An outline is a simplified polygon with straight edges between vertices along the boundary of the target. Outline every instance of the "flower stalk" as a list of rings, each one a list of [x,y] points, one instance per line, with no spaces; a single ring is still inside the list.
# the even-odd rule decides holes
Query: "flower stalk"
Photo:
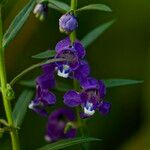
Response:
[[[77,121],[79,126],[80,132],[80,133],[83,137],[85,135],[84,131],[84,127],[86,127],[86,124],[83,119],[83,122],[82,119],[80,117],[80,111],[78,107],[76,109],[77,117]],[[74,14],[75,15],[77,14],[75,13],[77,8],[77,0],[71,0],[71,9]],[[73,44],[76,39],[76,31],[73,31],[70,35],[70,39]],[[76,80],[73,80],[73,85],[75,90],[79,90],[79,88],[78,84]],[[84,145],[80,148],[85,149],[85,145]],[[86,149],[88,149],[87,147]]]
[[[3,101],[3,103],[5,110],[7,121],[10,127],[11,125],[12,129],[10,132],[11,139],[12,143],[12,148],[13,150],[17,150],[21,149],[19,147],[19,142],[17,130],[14,128],[12,127],[14,127],[12,115],[11,105],[9,100],[7,98],[7,94],[6,96],[7,90],[7,79],[5,65],[5,60],[4,49],[2,45],[3,34],[2,27],[2,20],[1,9],[1,5],[0,8],[0,73],[1,89]]]

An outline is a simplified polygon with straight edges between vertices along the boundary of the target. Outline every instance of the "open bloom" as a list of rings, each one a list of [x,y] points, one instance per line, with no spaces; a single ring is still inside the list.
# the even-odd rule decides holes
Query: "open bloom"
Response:
[[[76,118],[74,114],[70,109],[69,109],[62,108],[58,109],[51,113],[48,120],[46,133],[45,138],[45,140],[50,142],[54,142],[60,139],[67,138],[74,138],[76,135],[77,130],[74,124],[73,125],[73,121],[75,121],[75,117]]]
[[[73,14],[67,13],[68,14],[64,14],[59,20],[59,28],[61,32],[64,32],[68,34],[69,33],[75,30],[76,30],[77,26],[78,28],[78,23],[77,19]]]
[[[58,58],[62,58],[66,59],[66,60],[62,62],[58,62],[56,63],[57,67],[57,74],[62,77],[66,78],[69,77],[70,74],[76,71],[80,67],[80,69],[84,69],[86,67],[81,67],[82,66],[86,64],[86,65],[89,71],[89,69],[88,64],[85,62],[83,63],[82,59],[85,55],[85,50],[83,46],[80,41],[77,40],[73,43],[71,43],[71,41],[69,37],[66,38],[57,43],[56,48],[55,46],[56,53],[57,53],[55,57]],[[78,72],[79,74],[79,69]]]
[[[43,74],[42,75],[37,77],[36,80],[36,96],[34,100],[29,104],[29,108],[33,110],[42,116],[47,116],[48,114],[46,110],[47,106],[48,106],[52,105],[56,103],[56,99],[55,95],[51,92],[50,93],[49,89],[55,87],[54,70],[55,69],[53,64],[48,64],[50,65],[45,65],[42,67],[43,71]]]
[[[81,114],[81,118],[86,118],[92,116],[95,112],[96,109],[98,109],[100,113],[104,115],[108,113],[110,110],[110,103],[107,102],[103,100],[105,96],[106,92],[106,88],[104,84],[101,80],[97,80],[89,77],[85,80],[81,82],[82,91],[80,93],[73,90],[68,91],[64,96],[64,102],[67,106],[74,107],[79,106],[79,105],[83,108],[83,112]]]
[[[35,7],[33,11],[33,13],[34,13],[36,18],[39,18],[40,21],[43,21],[44,20],[46,15],[47,15],[48,11],[48,8],[47,3],[38,3]]]

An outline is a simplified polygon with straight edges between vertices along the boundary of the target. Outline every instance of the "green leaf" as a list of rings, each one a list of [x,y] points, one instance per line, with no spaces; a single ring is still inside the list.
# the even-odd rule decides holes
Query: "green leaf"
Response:
[[[66,59],[60,58],[53,58],[55,59],[50,59],[44,62],[41,62],[33,65],[27,68],[20,73],[15,77],[14,76],[14,80],[13,78],[12,81],[10,83],[11,87],[12,86],[21,78],[27,73],[31,71],[36,68],[40,67],[46,64],[50,64],[50,63],[63,61]]]
[[[88,10],[95,10],[102,11],[111,12],[112,11],[110,7],[104,4],[92,4],[85,6],[76,10],[76,12],[78,12]]]
[[[56,53],[54,50],[48,50],[43,52],[42,52],[33,56],[32,57],[32,58],[41,59],[46,59],[47,58],[54,57]]]
[[[36,83],[35,84],[35,80],[23,80],[19,82],[20,85],[32,88],[35,87]]]
[[[48,3],[48,7],[59,11],[63,13],[65,13],[69,11],[70,11],[70,6],[67,4],[63,2],[56,0],[40,0],[37,2],[41,2],[39,3],[46,1],[50,2]]]
[[[125,79],[106,79],[104,80],[103,80],[107,88],[118,87],[119,86],[123,86],[137,84],[144,82],[142,81],[135,80]]]
[[[30,0],[26,5],[19,13],[14,19],[8,29],[4,35],[3,40],[3,47],[6,47],[11,41],[12,40],[13,40],[24,24],[27,20],[34,6],[36,1],[34,0]]]
[[[88,137],[80,137],[76,138],[67,140],[61,140],[61,141],[50,144],[48,144],[38,149],[39,150],[58,150],[68,147],[79,144],[89,142],[96,141],[100,141],[100,139]]]
[[[87,34],[81,41],[86,49],[93,41],[94,43],[94,39],[95,40],[101,35],[103,35],[101,34],[105,32],[103,31],[105,31],[113,24],[115,20],[112,20],[99,26],[94,29]]]
[[[69,82],[56,81],[56,85],[55,90],[62,92],[65,92],[71,89],[73,89],[72,84],[68,83]],[[23,80],[19,82],[20,85],[32,88],[34,88],[36,84],[35,81],[36,80]]]
[[[15,106],[14,111],[13,109],[13,113],[12,115],[14,120],[14,124],[16,127],[20,127],[22,123],[26,113],[28,106],[28,105],[31,100],[33,95],[33,91],[31,90],[24,90],[20,96],[19,97]]]

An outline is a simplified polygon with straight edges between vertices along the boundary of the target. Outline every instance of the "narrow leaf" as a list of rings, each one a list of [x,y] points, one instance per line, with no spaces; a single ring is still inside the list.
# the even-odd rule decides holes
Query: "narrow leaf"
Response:
[[[72,84],[66,82],[56,81],[56,85],[55,90],[62,92],[65,92],[71,89],[73,89]],[[34,88],[36,84],[35,81],[36,80],[23,80],[19,82],[20,85],[32,88]]]
[[[18,99],[12,114],[13,116],[15,126],[18,127],[22,124],[24,118],[28,107],[28,105],[31,100],[33,95],[33,91],[31,90],[24,90]]]
[[[100,141],[100,139],[88,137],[78,137],[78,138],[66,140],[64,140],[50,144],[48,144],[38,149],[39,150],[58,150],[68,147],[79,144],[89,142],[96,141]]]
[[[54,50],[49,50],[45,51],[41,53],[37,54],[31,57],[33,58],[40,59],[44,59],[52,57],[54,57],[56,53]]]
[[[121,86],[130,85],[142,83],[143,81],[134,80],[126,79],[105,79],[107,80],[103,80],[107,88],[109,88]]]
[[[113,21],[110,21],[99,26],[94,29],[85,36],[82,40],[82,42],[85,48],[87,48],[93,41],[94,43],[94,39],[95,40],[101,35],[103,35],[101,34],[105,32],[103,31],[105,31],[113,24],[115,20],[111,20]]]
[[[102,11],[111,12],[112,11],[110,7],[104,4],[90,4],[92,5],[88,5],[83,7],[76,10],[78,12],[88,10],[95,10]]]
[[[24,80],[19,82],[20,85],[32,88],[35,87],[36,83],[35,84],[35,80]]]
[[[40,0],[37,2],[41,2],[39,3],[46,1],[48,1],[49,2],[48,7],[59,11],[63,13],[65,13],[69,11],[70,11],[70,6],[67,4],[63,2],[56,0]]]
[[[70,11],[70,6],[67,4],[66,3],[55,0],[49,0],[49,4],[50,3],[57,8],[65,11],[65,12]]]
[[[14,19],[8,29],[4,35],[3,40],[3,47],[6,47],[11,41],[12,40],[13,40],[24,24],[27,20],[34,6],[36,1],[34,0],[30,0],[26,5],[18,14]]]

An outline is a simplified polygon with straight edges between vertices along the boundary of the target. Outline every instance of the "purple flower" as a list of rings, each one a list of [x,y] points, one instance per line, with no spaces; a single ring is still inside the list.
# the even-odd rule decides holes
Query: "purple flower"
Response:
[[[106,92],[106,89],[104,84],[101,80],[97,80],[89,77],[85,80],[82,80],[81,84],[82,90],[80,93],[73,90],[68,91],[64,96],[64,102],[67,106],[74,107],[81,105],[81,106],[83,109],[83,113],[81,113],[81,118],[86,118],[92,116],[95,112],[95,111],[97,108],[102,115],[106,115],[110,110],[111,104],[103,100],[105,96]]]
[[[75,117],[74,113],[69,109],[61,108],[62,109],[58,109],[51,113],[48,120],[46,133],[45,138],[45,140],[50,142],[54,142],[60,139],[69,138],[74,138],[76,135],[77,130],[74,124],[73,125],[73,120],[74,122],[76,118]]]
[[[75,30],[76,30],[77,26],[78,28],[78,23],[77,19],[73,14],[67,13],[68,14],[64,14],[59,20],[59,28],[61,32],[64,32],[68,34],[69,33]]]
[[[77,40],[73,43],[72,44],[69,37],[68,37],[64,39],[57,43],[57,44],[55,48],[55,49],[57,53],[55,57],[58,58],[63,58],[67,60],[63,62],[57,62],[56,64],[58,68],[58,70],[57,74],[62,77],[66,78],[69,77],[70,73],[73,72],[78,69],[78,68],[81,64],[81,61],[80,61],[85,55],[85,50],[82,44]]]
[[[83,60],[80,60],[78,68],[73,72],[72,71],[72,75],[69,76],[81,82],[89,76],[90,72],[90,68],[87,62]]]
[[[46,15],[47,15],[48,11],[48,8],[47,3],[38,3],[35,7],[33,11],[33,13],[34,13],[36,18],[39,18],[40,21],[43,21],[44,20]]]
[[[50,93],[49,89],[55,87],[55,82],[54,75],[55,65],[53,64],[47,64],[49,65],[45,65],[41,68],[43,69],[43,73],[42,75],[37,77],[36,80],[36,96],[34,100],[29,104],[29,108],[33,110],[42,116],[47,116],[48,114],[46,110],[47,106],[48,106],[52,105],[56,103],[56,99],[55,95],[51,92]]]

